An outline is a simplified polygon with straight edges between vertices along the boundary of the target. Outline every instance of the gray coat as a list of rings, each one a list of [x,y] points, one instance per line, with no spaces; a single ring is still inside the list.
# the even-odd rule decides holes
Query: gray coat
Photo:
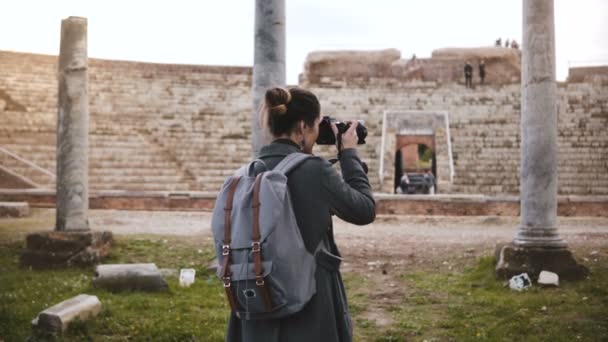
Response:
[[[340,160],[342,176],[324,158],[313,158],[306,161],[289,175],[288,184],[295,214],[306,248],[312,253],[321,241],[331,253],[317,256],[317,270],[315,275],[317,292],[303,310],[291,316],[278,320],[241,320],[231,313],[226,340],[250,342],[259,341],[269,342],[274,341],[352,341],[352,325],[342,281],[339,271],[340,255],[333,238],[331,215],[335,215],[348,222],[359,225],[370,224],[375,219],[375,204],[369,182],[355,149],[347,149],[342,152]],[[291,141],[281,139],[263,147],[260,152],[260,157],[271,170],[288,154],[299,151],[299,147]]]

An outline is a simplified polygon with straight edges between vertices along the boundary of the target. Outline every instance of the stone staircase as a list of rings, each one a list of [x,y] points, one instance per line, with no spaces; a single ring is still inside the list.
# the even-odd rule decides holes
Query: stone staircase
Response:
[[[196,185],[195,179],[183,171],[178,163],[139,133],[132,129],[125,132],[98,125],[95,130],[89,134],[89,182],[91,190],[169,191],[182,191],[193,190]],[[56,167],[56,133],[44,130],[38,131],[28,131],[16,129],[8,133],[4,132],[0,137],[0,146],[47,171],[54,174]],[[55,188],[55,181],[46,174],[14,158],[2,157],[2,166],[28,179],[42,187],[49,188]]]
[[[0,135],[0,165],[6,169],[28,180],[42,188],[55,188],[55,151],[54,138],[49,132],[15,132],[13,133]]]

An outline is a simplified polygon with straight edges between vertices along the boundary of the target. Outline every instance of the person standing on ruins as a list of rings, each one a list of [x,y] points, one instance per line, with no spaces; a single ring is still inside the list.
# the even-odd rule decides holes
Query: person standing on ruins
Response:
[[[469,61],[466,61],[465,68],[464,66],[465,82],[465,86],[468,88],[472,88],[472,81],[473,73],[473,69]]]
[[[482,59],[479,63],[479,70],[480,84],[484,84],[485,76],[486,76],[485,67],[485,61],[483,60]]]
[[[357,152],[357,124],[352,124],[348,130],[342,134],[342,148],[339,159],[342,175],[338,173],[326,159],[317,156],[307,159],[289,174],[287,183],[296,220],[306,249],[315,256],[317,263],[315,276],[316,292],[302,310],[290,316],[278,319],[241,319],[232,311],[226,335],[226,341],[329,341],[352,341],[352,324],[339,267],[342,259],[334,240],[331,215],[335,215],[345,221],[359,225],[369,224],[375,220],[375,203],[369,181]],[[278,87],[267,90],[262,115],[262,122],[269,130],[275,140],[260,149],[259,158],[270,171],[288,154],[300,152],[311,154],[319,134],[321,115],[320,103],[312,92],[299,88],[286,89]],[[263,163],[255,163],[255,174],[265,170]],[[338,132],[336,125],[332,124],[334,134]]]

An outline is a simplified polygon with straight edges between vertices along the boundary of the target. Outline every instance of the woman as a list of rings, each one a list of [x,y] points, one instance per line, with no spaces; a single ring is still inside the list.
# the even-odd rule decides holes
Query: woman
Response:
[[[339,272],[340,255],[334,241],[331,218],[333,214],[348,222],[360,225],[371,223],[375,217],[375,204],[369,182],[356,151],[357,142],[356,125],[354,124],[343,134],[340,161],[342,177],[327,160],[320,158],[310,158],[291,172],[287,181],[296,218],[305,246],[312,254],[321,242],[329,257],[317,258],[317,267],[315,278],[317,291],[308,304],[299,312],[286,318],[274,320],[240,320],[233,312],[230,318],[227,335],[227,341],[352,341],[352,325],[342,281]],[[274,138],[272,143],[261,148],[259,158],[263,160],[269,169],[273,168],[288,154],[298,152],[311,154],[319,133],[320,105],[316,96],[309,91],[298,88],[272,88],[266,92],[262,119]],[[337,128],[332,124],[332,129],[337,133]]]

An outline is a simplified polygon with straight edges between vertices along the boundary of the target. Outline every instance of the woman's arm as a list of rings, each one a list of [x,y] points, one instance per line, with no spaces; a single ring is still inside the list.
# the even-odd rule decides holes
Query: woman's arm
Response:
[[[321,186],[323,191],[323,195],[328,201],[331,211],[340,218],[348,222],[359,225],[364,225],[373,222],[375,218],[375,203],[370,185],[359,158],[356,149],[350,148],[342,150],[340,161],[342,172],[342,178],[329,162],[324,161],[321,177]]]

